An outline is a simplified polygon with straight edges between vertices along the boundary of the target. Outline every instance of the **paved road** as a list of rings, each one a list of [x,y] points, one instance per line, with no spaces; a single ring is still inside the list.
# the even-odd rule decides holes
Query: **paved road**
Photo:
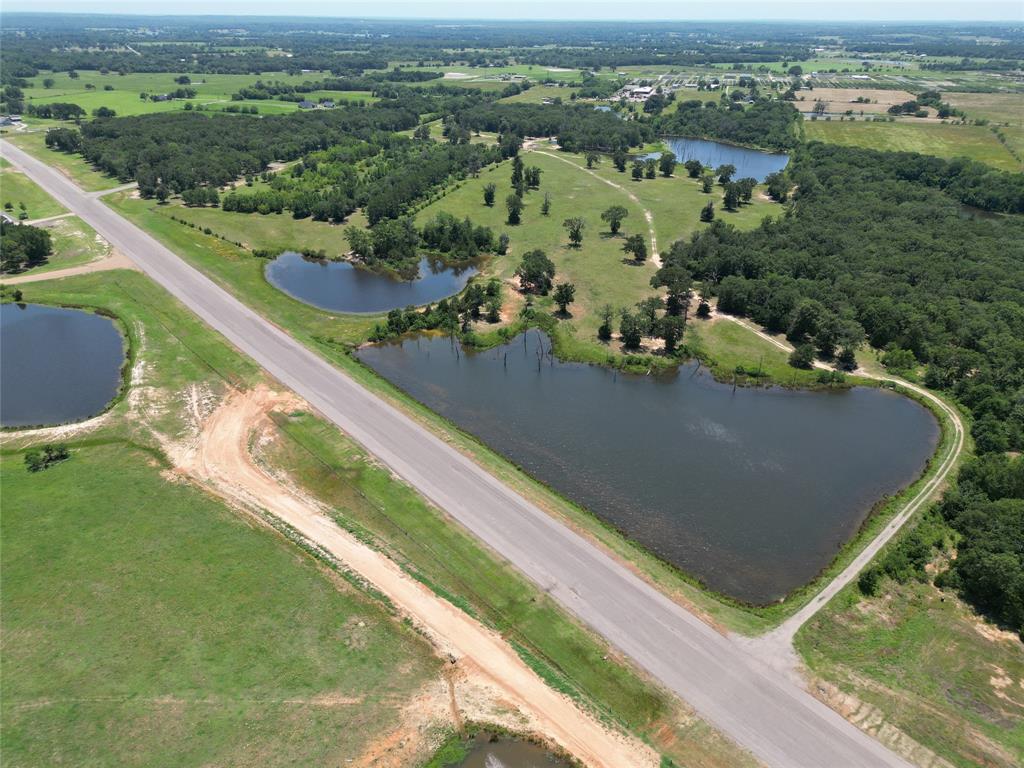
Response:
[[[147,234],[74,185],[62,174],[3,141],[2,153],[67,208],[74,211],[190,309],[351,436],[424,495],[465,526],[739,744],[769,765],[841,768],[909,765],[804,691],[661,594],[582,537],[531,504],[414,421],[367,390],[224,291]]]

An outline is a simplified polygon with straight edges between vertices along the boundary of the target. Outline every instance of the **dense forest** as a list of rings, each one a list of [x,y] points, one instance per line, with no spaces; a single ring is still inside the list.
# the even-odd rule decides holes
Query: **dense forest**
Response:
[[[676,111],[657,118],[654,124],[657,134],[710,138],[738,144],[744,144],[776,149],[790,149],[796,146],[798,139],[797,128],[800,118],[798,111],[788,103],[776,101],[760,101],[746,108],[740,104],[720,104],[715,101],[702,102],[697,99],[681,102]]]
[[[420,118],[416,112],[389,102],[383,102],[364,108],[356,106],[262,117],[177,112],[98,120],[83,124],[80,129],[64,128],[51,129],[46,136],[47,146],[66,151],[77,151],[96,167],[123,180],[136,179],[143,195],[158,195],[161,187],[176,193],[202,185],[222,186],[244,176],[263,172],[271,162],[295,160],[308,153],[333,146],[353,137],[369,140],[415,126]]]

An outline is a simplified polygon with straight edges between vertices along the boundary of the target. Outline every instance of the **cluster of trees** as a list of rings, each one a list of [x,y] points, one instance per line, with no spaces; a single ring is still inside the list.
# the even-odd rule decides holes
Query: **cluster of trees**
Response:
[[[86,111],[80,106],[74,103],[52,102],[54,103],[39,104],[28,103],[25,110],[27,114],[43,119],[66,120],[76,120],[80,119],[86,115]]]
[[[12,223],[0,218],[0,273],[16,272],[43,264],[52,252],[51,234],[45,229],[23,224]]]
[[[376,325],[370,336],[371,341],[381,341],[411,332],[425,330],[442,330],[452,335],[460,330],[467,331],[472,320],[483,319],[491,323],[499,322],[501,306],[501,285],[499,280],[493,278],[484,286],[474,280],[460,296],[440,301],[437,305],[428,305],[419,310],[412,308],[391,310],[387,316],[386,322]]]
[[[181,194],[183,201],[186,206],[192,207],[217,206],[220,201],[219,193],[216,188],[210,187],[196,187],[191,189],[183,190]]]
[[[950,568],[937,579],[937,585],[956,590],[984,614],[1024,635],[1024,461],[1018,456],[1011,458],[1004,454],[988,454],[966,465],[961,472],[955,490],[947,492],[939,506],[939,511],[958,536],[956,559],[951,561]]]
[[[477,257],[481,251],[493,251],[495,247],[495,239],[493,231],[488,227],[474,225],[468,217],[460,220],[446,212],[441,212],[421,227],[420,233],[423,244],[428,249],[448,255],[457,260],[467,260]]]
[[[366,108],[354,107],[325,111],[315,111],[260,117],[212,115],[181,111],[96,121],[82,124],[78,139],[63,128],[50,129],[46,136],[47,146],[77,152],[99,169],[124,181],[136,179],[143,196],[156,195],[158,187],[163,186],[174,193],[204,185],[220,187],[246,175],[262,172],[273,161],[295,160],[308,153],[330,147],[352,136],[368,139],[376,135],[414,127],[418,122],[418,114],[401,106],[381,103]]]
[[[46,444],[41,448],[28,450],[24,457],[24,462],[28,471],[34,473],[44,470],[55,464],[70,459],[71,453],[66,444],[59,443],[57,444]]]
[[[592,105],[547,105],[516,103],[489,103],[476,105],[460,111],[455,116],[459,124],[471,130],[495,132],[519,136],[557,136],[559,145],[569,152],[625,150],[641,145],[653,135],[649,125],[636,121],[624,121],[613,113],[593,109]]]
[[[782,101],[759,101],[746,108],[738,104],[721,105],[716,101],[689,100],[680,103],[676,111],[656,118],[653,125],[659,135],[676,135],[717,139],[733,143],[760,146],[776,149],[792,149],[798,142],[796,127],[801,119],[799,113],[792,105]]]
[[[973,435],[979,453],[1024,449],[1024,269],[1024,221],[1010,217],[993,220],[963,218],[959,204],[951,198],[965,165],[957,161],[932,163],[914,156],[813,144],[798,152],[789,171],[798,203],[791,214],[743,234],[719,221],[687,241],[676,242],[664,258],[665,269],[684,268],[715,288],[722,311],[747,316],[772,331],[786,333],[795,344],[812,344],[819,354],[849,365],[862,338],[879,350],[910,352],[891,357],[903,366],[923,367],[926,385],[945,390],[970,409],[974,417]],[[920,174],[921,168],[938,168],[942,173]],[[952,182],[940,192],[942,178]]]

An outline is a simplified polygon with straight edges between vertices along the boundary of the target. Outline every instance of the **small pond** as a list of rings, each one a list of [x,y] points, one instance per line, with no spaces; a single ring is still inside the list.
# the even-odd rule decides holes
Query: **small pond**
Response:
[[[702,579],[711,588],[750,603],[770,603],[812,580],[854,534],[877,500],[902,488],[920,475],[936,445],[940,429],[929,411],[909,398],[872,388],[809,391],[734,387],[717,382],[695,363],[683,365],[674,375],[633,376],[596,366],[560,362],[550,357],[550,341],[532,330],[504,346],[480,353],[465,352],[447,337],[423,336],[360,349],[359,358],[391,382],[667,561]]]
[[[5,427],[20,427],[59,424],[83,420],[99,413],[117,396],[121,382],[121,371],[125,358],[122,336],[112,320],[86,311],[47,306],[5,303],[0,306],[0,424]]]
[[[569,768],[569,763],[555,757],[543,748],[525,741],[494,739],[487,736],[477,736],[471,744],[469,754],[459,762],[445,768]]]
[[[737,169],[734,179],[750,177],[755,178],[760,184],[770,174],[783,170],[789,162],[789,155],[782,153],[770,153],[757,150],[709,140],[682,138],[665,138],[664,142],[675,155],[680,164],[692,159],[700,161],[704,166],[716,168],[724,164],[733,164]],[[656,158],[660,156],[659,152],[647,156]]]
[[[382,313],[393,309],[427,304],[458,294],[477,271],[475,266],[469,265],[454,267],[443,265],[440,261],[424,257],[419,263],[419,278],[412,280],[403,280],[353,265],[349,262],[312,259],[295,252],[284,252],[266,266],[266,278],[271,284],[300,301],[326,310],[343,313]]]

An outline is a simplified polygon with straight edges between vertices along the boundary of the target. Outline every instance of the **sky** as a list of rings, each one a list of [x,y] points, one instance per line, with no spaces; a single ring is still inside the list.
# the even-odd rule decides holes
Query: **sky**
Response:
[[[705,20],[939,21],[944,20],[1024,22],[1024,0],[638,0],[610,2],[602,0],[377,0],[371,3],[340,2],[335,0],[139,0],[3,0],[4,11],[152,14],[300,15],[352,17],[475,19]]]

